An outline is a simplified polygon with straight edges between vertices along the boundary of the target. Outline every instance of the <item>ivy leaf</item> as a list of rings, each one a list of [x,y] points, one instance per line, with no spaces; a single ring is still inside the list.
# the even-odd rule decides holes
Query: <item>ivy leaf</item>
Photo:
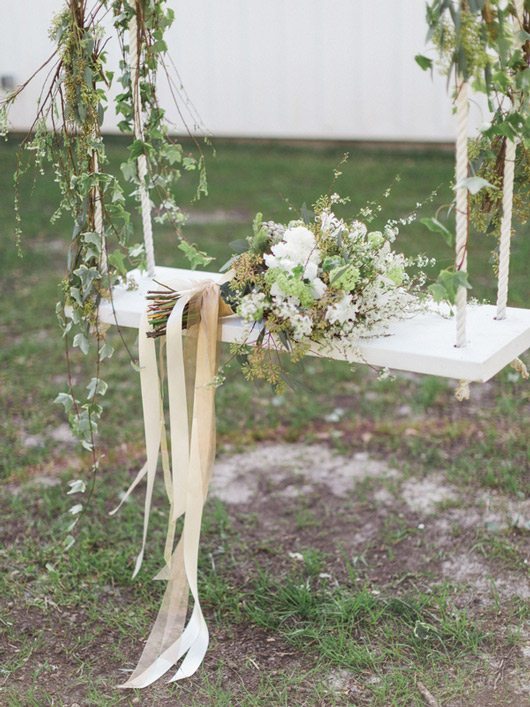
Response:
[[[120,250],[114,250],[108,257],[108,262],[113,266],[114,266],[121,276],[126,277],[127,273],[127,269],[125,263],[125,256]]]
[[[467,271],[457,271],[445,269],[440,272],[435,283],[431,285],[428,289],[431,295],[436,302],[446,301],[450,304],[455,304],[457,290],[461,287],[467,289],[471,289]]]
[[[433,66],[433,62],[431,58],[419,54],[415,56],[415,61],[423,71],[431,70],[432,73]]]
[[[89,400],[93,399],[97,395],[105,395],[108,388],[108,384],[104,380],[97,378],[93,377],[90,382],[87,386],[88,394],[87,396]]]
[[[178,247],[184,254],[189,263],[192,270],[196,269],[199,266],[207,266],[214,258],[209,256],[204,252],[199,250],[194,244],[190,244],[183,240]]]
[[[429,231],[442,235],[447,244],[451,247],[454,243],[454,234],[441,223],[438,219],[434,218],[422,218],[419,222],[427,227]]]
[[[87,232],[83,234],[83,243],[90,244],[94,245],[98,253],[102,252],[101,251],[101,235],[96,232]]]
[[[101,360],[103,360],[107,358],[111,358],[114,352],[114,348],[113,347],[110,343],[106,342],[100,347],[99,354]]]
[[[84,481],[80,479],[72,480],[68,482],[70,489],[67,493],[67,495],[78,493],[84,493],[86,490],[86,485]]]
[[[132,182],[136,180],[137,176],[137,170],[136,163],[131,160],[121,163],[120,168],[124,178],[128,182]]]
[[[59,404],[63,405],[64,409],[67,414],[72,410],[74,403],[74,399],[72,395],[67,393],[61,392],[56,397],[53,402],[55,404]]]
[[[77,276],[81,281],[82,289],[84,299],[90,291],[95,280],[100,279],[100,273],[96,267],[87,267],[84,263],[81,266],[73,271],[73,274]]]
[[[80,348],[83,354],[87,355],[89,348],[89,342],[86,336],[82,332],[78,332],[74,337],[73,342],[73,346]]]
[[[131,159],[136,159],[142,155],[146,155],[149,151],[149,147],[147,143],[141,140],[135,139],[130,147],[129,152]]]
[[[182,160],[182,147],[177,144],[171,144],[166,146],[164,150],[164,154],[166,158],[170,165],[179,164]]]
[[[428,288],[428,290],[435,302],[440,303],[447,300],[447,293],[445,289],[441,284],[437,283],[432,283]]]
[[[464,179],[457,183],[455,187],[455,190],[462,188],[466,188],[472,195],[476,195],[479,191],[486,187],[494,189],[498,188],[485,179],[481,177],[476,176],[472,176]]]

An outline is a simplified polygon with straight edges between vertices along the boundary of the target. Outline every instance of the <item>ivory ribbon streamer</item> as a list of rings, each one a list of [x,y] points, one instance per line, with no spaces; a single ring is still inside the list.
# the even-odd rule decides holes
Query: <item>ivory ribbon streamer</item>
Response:
[[[182,290],[182,283],[166,283],[179,290],[180,296],[169,318],[166,329],[167,379],[170,431],[170,454],[167,445],[162,394],[164,379],[163,342],[160,351],[160,374],[157,359],[155,339],[146,336],[149,329],[147,313],[143,315],[139,331],[139,358],[147,461],[135,478],[115,512],[143,478],[147,476],[142,546],[135,565],[134,576],[139,572],[144,555],[154,483],[159,455],[161,451],[165,487],[170,504],[169,522],[164,555],[165,566],[154,579],[167,579],[167,585],[159,612],[137,666],[128,680],[119,688],[144,688],[163,675],[183,657],[182,664],[170,681],[179,680],[192,675],[200,665],[208,647],[209,635],[200,604],[197,585],[197,567],[202,515],[212,471],[215,452],[215,389],[214,380],[217,370],[217,349],[219,317],[233,313],[220,299],[220,282],[204,281]],[[184,516],[182,535],[174,549],[175,526],[179,516]],[[189,622],[185,625],[190,591],[195,603]],[[183,336],[183,315],[187,307],[187,335]],[[224,283],[232,276],[228,272]]]

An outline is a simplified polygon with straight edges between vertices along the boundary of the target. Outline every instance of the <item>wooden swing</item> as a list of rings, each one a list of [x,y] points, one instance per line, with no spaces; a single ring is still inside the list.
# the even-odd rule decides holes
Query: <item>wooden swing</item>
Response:
[[[208,646],[208,631],[200,604],[197,579],[198,555],[202,512],[212,471],[215,448],[214,386],[210,385],[216,372],[215,354],[218,334],[222,342],[240,342],[244,328],[238,316],[219,317],[219,284],[226,281],[226,275],[155,266],[150,202],[145,180],[147,172],[146,157],[138,157],[141,208],[148,273],[132,272],[135,290],[124,284],[113,288],[110,299],[101,303],[99,310],[100,322],[139,329],[139,355],[147,460],[122,499],[122,503],[143,479],[147,479],[143,539],[134,574],[139,571],[144,553],[153,489],[158,463],[161,457],[170,509],[163,568],[156,578],[168,580],[161,607],[137,667],[122,688],[146,688],[182,660],[171,681],[187,678],[200,667]],[[362,340],[353,358],[375,366],[473,381],[486,381],[530,347],[530,309],[507,308],[515,151],[516,144],[508,141],[505,156],[497,306],[468,304],[466,288],[457,289],[454,320],[434,309],[394,323],[387,336]],[[467,271],[468,192],[464,182],[468,175],[468,85],[459,78],[456,101],[457,127],[456,156],[456,270]],[[148,338],[147,291],[159,288],[158,282],[169,285],[182,293],[168,319],[166,336],[167,368],[165,371],[153,338]],[[135,15],[129,27],[135,137],[142,140],[143,133],[137,77],[140,58]],[[195,332],[183,337],[183,311],[199,292],[200,316]],[[170,429],[168,441],[161,391],[167,373]],[[176,520],[184,516],[182,536],[175,546]],[[324,352],[327,357],[352,360],[341,352]],[[193,337],[193,357],[186,357],[186,346]],[[188,595],[194,599],[193,610],[188,618]],[[103,235],[101,211],[96,225]],[[522,18],[522,2],[517,7]]]
[[[503,214],[500,232],[497,306],[486,304],[468,304],[466,288],[458,287],[454,318],[442,315],[438,306],[407,319],[395,321],[387,335],[359,341],[357,361],[379,367],[478,382],[486,382],[530,347],[530,309],[507,307],[509,275],[514,171],[516,144],[508,139],[505,153],[503,191]],[[146,293],[158,287],[157,283],[180,282],[185,284],[207,280],[219,281],[222,276],[216,273],[155,266],[149,195],[144,182],[147,168],[145,155],[138,157],[142,219],[147,260],[147,274],[136,271],[130,273],[138,288],[130,290],[125,283],[112,289],[112,300],[102,302],[99,311],[100,320],[106,324],[138,328],[146,306]],[[468,85],[463,79],[458,85],[456,105],[457,125],[456,158],[456,219],[456,242],[455,265],[457,270],[467,271],[468,209],[468,192],[463,183],[468,175],[467,137],[468,133]],[[243,326],[238,316],[224,317],[220,327],[220,339],[224,342],[241,341]],[[142,130],[138,97],[135,95],[135,136],[141,140]],[[345,355],[338,350],[334,353],[326,352],[326,356],[343,360]],[[137,69],[132,64],[131,71],[133,78]]]
[[[455,306],[456,339],[453,332],[453,319],[441,315],[436,307],[408,319],[396,321],[385,336],[359,341],[358,354],[349,359],[379,367],[439,376],[474,382],[486,382],[530,347],[530,309],[507,307],[510,259],[514,172],[516,145],[515,141],[507,140],[505,153],[502,203],[503,213],[500,232],[497,295],[496,306],[485,304],[467,304],[467,289],[458,287]],[[142,221],[147,267],[146,274],[136,271],[129,273],[138,287],[132,290],[125,284],[114,287],[110,299],[100,304],[99,317],[103,323],[139,329],[142,314],[146,311],[146,293],[158,287],[156,281],[164,283],[182,281],[183,285],[204,280],[219,281],[222,276],[216,273],[157,266],[155,262],[150,200],[145,181],[147,174],[147,157],[142,154],[137,160]],[[465,183],[469,168],[467,148],[469,115],[468,83],[459,77],[456,93],[456,113],[457,125],[455,182],[456,186],[456,239],[455,268],[460,271],[467,271],[469,219],[468,210],[468,191]],[[130,70],[133,93],[135,139],[143,140],[143,131],[138,76],[141,53],[138,43],[136,15],[133,14],[129,29]],[[241,340],[243,325],[238,316],[224,317],[220,329],[220,340],[229,343]],[[97,229],[102,235],[103,227],[100,200],[96,198]],[[522,28],[523,2],[517,1],[517,20]],[[341,360],[345,358],[342,352],[331,353],[325,355]]]

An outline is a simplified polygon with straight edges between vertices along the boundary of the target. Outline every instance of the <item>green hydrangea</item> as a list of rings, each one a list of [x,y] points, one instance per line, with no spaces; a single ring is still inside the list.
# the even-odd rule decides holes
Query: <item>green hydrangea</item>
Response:
[[[296,297],[300,302],[303,307],[310,307],[314,304],[315,298],[314,298],[311,286],[298,277],[294,277],[283,270],[279,268],[270,268],[265,275],[267,283],[271,286],[276,283],[286,296]]]
[[[405,274],[403,267],[399,266],[395,266],[386,271],[386,276],[397,286],[401,286],[404,280]]]
[[[343,290],[348,292],[353,290],[359,281],[360,275],[360,269],[352,265],[347,265],[332,269],[330,272],[330,286],[335,289]]]
[[[373,231],[368,234],[368,241],[370,245],[374,248],[379,248],[383,245],[384,239],[382,232],[378,231]]]

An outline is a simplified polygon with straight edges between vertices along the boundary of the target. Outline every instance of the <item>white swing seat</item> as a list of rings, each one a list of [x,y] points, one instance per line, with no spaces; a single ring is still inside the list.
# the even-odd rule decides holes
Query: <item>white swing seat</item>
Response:
[[[508,308],[506,319],[495,320],[496,308],[491,305],[477,305],[469,304],[467,314],[467,346],[460,348],[454,346],[454,318],[441,316],[437,311],[422,312],[405,320],[397,320],[391,327],[387,335],[364,340],[359,347],[360,356],[354,358],[359,362],[379,367],[478,382],[486,382],[530,347],[530,309]],[[138,329],[141,316],[147,305],[145,296],[148,291],[161,289],[159,283],[181,280],[183,284],[204,279],[219,280],[223,275],[202,271],[195,271],[166,267],[157,267],[154,280],[135,271],[129,273],[138,285],[137,289],[132,290],[120,285],[113,288],[113,299],[102,302],[99,310],[100,322]],[[222,318],[220,339],[224,342],[241,341],[242,323],[238,316]],[[338,350],[331,353],[326,352],[326,357],[341,360],[347,359],[343,352]],[[316,350],[312,355],[320,355]]]

